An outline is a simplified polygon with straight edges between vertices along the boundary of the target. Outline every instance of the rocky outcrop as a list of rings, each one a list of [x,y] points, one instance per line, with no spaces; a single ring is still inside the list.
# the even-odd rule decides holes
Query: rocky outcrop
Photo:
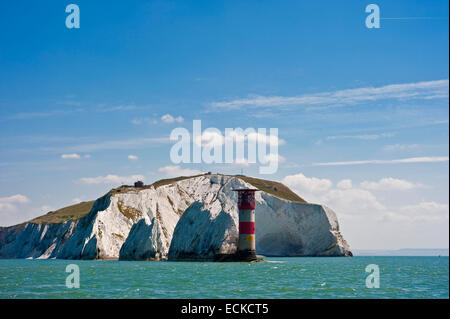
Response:
[[[142,260],[165,259],[176,260],[189,259],[204,260],[213,259],[216,254],[231,254],[235,252],[238,236],[238,226],[237,196],[233,188],[253,187],[238,177],[219,175],[203,175],[174,182],[166,185],[144,189],[132,189],[123,193],[109,193],[96,201],[88,215],[77,220],[60,223],[46,224],[27,223],[0,229],[0,258],[51,258],[74,259],[101,259],[116,258],[128,260]],[[336,214],[325,206],[285,200],[262,191],[256,193],[256,253],[268,256],[346,256],[351,255],[350,249],[340,233]]]

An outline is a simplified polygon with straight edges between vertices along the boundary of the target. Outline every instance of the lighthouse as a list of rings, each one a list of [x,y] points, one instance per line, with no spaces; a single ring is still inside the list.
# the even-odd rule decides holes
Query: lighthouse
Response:
[[[255,192],[259,190],[255,189],[237,189],[233,191],[237,191],[238,195],[239,223],[239,238],[237,256],[238,261],[257,261],[255,243]]]

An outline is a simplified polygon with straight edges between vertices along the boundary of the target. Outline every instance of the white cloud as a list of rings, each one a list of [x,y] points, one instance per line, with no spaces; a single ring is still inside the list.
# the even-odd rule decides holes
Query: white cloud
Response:
[[[332,185],[331,181],[327,179],[321,179],[314,177],[311,178],[307,177],[301,173],[298,174],[287,176],[283,179],[283,183],[290,187],[296,190],[301,197],[302,192],[309,193],[319,193],[324,192],[330,189]]]
[[[128,155],[128,159],[131,160],[138,160],[138,156],[134,155],[130,155],[132,154]]]
[[[139,180],[144,180],[144,176],[142,175],[119,176],[118,175],[109,174],[105,176],[91,177],[87,177],[79,179],[79,182],[85,184],[131,184]]]
[[[158,169],[159,172],[163,173],[168,177],[188,176],[197,175],[202,173],[198,170],[192,169],[184,169],[179,166],[166,166]]]
[[[176,117],[176,118],[169,114],[166,114],[162,116],[161,119],[164,123],[172,123],[176,122],[181,123],[184,121],[183,117],[180,116]]]
[[[24,195],[18,194],[7,197],[0,197],[0,212],[7,211],[15,211],[17,208],[16,204],[21,204],[28,203],[30,200]]]
[[[91,155],[90,154],[86,154],[85,153],[84,158],[91,158]]]
[[[349,179],[345,179],[338,182],[337,187],[341,189],[348,189],[352,188],[352,181]]]
[[[449,162],[449,156],[442,156],[440,157],[417,157],[400,159],[386,160],[369,160],[353,161],[331,162],[321,162],[311,164],[314,166],[331,166],[352,165],[375,164],[388,164],[411,163],[421,163],[444,162]]]
[[[410,204],[398,207],[386,204],[382,204],[370,190],[388,189],[392,192],[422,187],[422,184],[412,183],[405,180],[390,178],[383,178],[378,182],[364,182],[360,185],[369,189],[354,188],[350,179],[341,180],[333,189],[331,181],[324,179],[320,179],[313,177],[306,177],[302,174],[287,176],[283,179],[283,183],[292,189],[307,201],[326,205],[333,209],[335,212],[347,222],[353,222],[361,218],[367,222],[387,222],[391,223],[402,222],[435,221],[443,221],[448,220],[449,210],[449,205],[430,201],[423,201],[417,204]],[[398,225],[395,227],[402,227]]]
[[[142,124],[143,120],[139,118],[134,118],[136,119],[132,119],[131,122],[133,125],[138,125]]]
[[[133,118],[131,121],[132,124],[135,125],[140,125],[144,123],[149,124],[156,124],[159,122],[156,119],[152,118],[144,117],[140,117],[142,118]]]
[[[286,143],[283,139],[278,138],[278,136],[272,135],[267,135],[257,132],[252,132],[245,134],[247,132],[243,131],[241,132],[233,130],[231,133],[226,135],[221,132],[217,130],[211,130],[205,129],[201,136],[196,137],[194,141],[197,145],[206,146],[220,146],[228,142],[246,142],[250,141],[267,145],[271,146],[282,145]]]
[[[448,226],[449,212],[449,205],[447,204],[438,203],[433,201],[423,201],[417,204],[407,205],[400,208],[394,212],[390,212],[386,214],[386,219],[392,220],[403,221],[411,221],[415,222],[432,221],[442,222],[446,221]]]
[[[397,100],[414,99],[425,99],[448,98],[449,80],[445,80],[400,84],[388,85],[380,87],[367,87],[328,92],[324,92],[315,94],[308,94],[290,97],[276,96],[251,96],[247,98],[236,99],[231,101],[217,102],[210,103],[215,109],[238,109],[244,107],[264,108],[273,107],[303,106],[310,107],[327,107],[351,105],[363,102],[371,102],[384,99],[393,99]]]
[[[380,134],[371,134],[351,135],[340,135],[330,136],[326,137],[326,140],[349,139],[353,139],[368,140],[376,140],[380,138],[394,137],[393,136],[395,135],[392,133],[382,133]]]
[[[336,212],[340,229],[352,248],[365,248],[380,249],[409,247],[434,246],[448,245],[448,231],[449,209],[448,202],[441,203],[433,201],[424,201],[411,204],[412,195],[407,198],[407,205],[399,206],[397,202],[401,197],[397,196],[396,192],[402,192],[398,189],[393,189],[388,197],[382,202],[370,190],[357,188],[350,179],[344,179],[338,182],[336,187],[332,187],[331,181],[310,177],[306,177],[302,174],[285,176],[283,182],[308,202],[326,205]],[[322,187],[314,187],[315,183]]]
[[[383,150],[388,151],[397,151],[410,150],[414,150],[418,148],[420,146],[417,144],[396,144],[392,145],[385,145],[387,146],[383,147]]]
[[[406,180],[398,179],[390,177],[385,177],[387,178],[383,178],[376,182],[366,181],[359,184],[363,188],[373,190],[408,190],[423,187],[423,185],[418,183],[414,183]]]
[[[271,153],[267,155],[266,155],[263,161],[264,163],[269,162],[276,162],[281,163],[285,162],[285,158],[282,156],[278,154]]]
[[[129,111],[138,109],[141,108],[134,105],[119,105],[117,106],[107,107],[103,106],[96,109],[97,112],[106,112],[123,111]]]
[[[402,207],[401,209],[403,212],[412,213],[429,214],[429,213],[433,214],[434,213],[447,213],[448,215],[449,209],[449,205],[447,204],[443,204],[432,201],[430,202],[422,202],[418,204],[412,205],[407,205]]]
[[[249,160],[245,158],[237,158],[237,159],[233,161],[235,162],[233,164],[240,166],[244,166],[247,167],[251,164],[247,161]]]
[[[271,153],[266,155],[263,159],[259,160],[257,158],[256,162],[257,161],[256,163],[250,163],[246,157],[234,159],[232,163],[230,164],[237,166],[241,166],[248,167],[248,166],[257,164],[259,162],[261,164],[266,164],[271,162],[275,162],[282,163],[286,161],[286,159],[282,156],[278,154]]]
[[[84,110],[82,109],[77,109],[65,110],[57,109],[55,110],[46,111],[40,112],[23,112],[11,115],[12,116],[7,117],[7,119],[15,120],[30,119],[39,118],[43,118],[55,116],[62,116],[72,114],[78,112],[84,112]]]
[[[273,135],[265,135],[258,132],[254,132],[256,133],[250,133],[248,136],[247,140],[252,141],[260,142],[265,144],[268,145],[284,145],[285,141]]]
[[[301,173],[294,175],[286,176],[282,182],[293,190],[303,198],[309,202],[324,204],[329,206],[338,212],[343,215],[349,215],[364,214],[370,212],[383,210],[383,205],[379,203],[373,194],[366,190],[352,188],[352,183],[350,179],[341,180],[337,185],[338,188],[332,188],[333,184],[330,180],[313,177],[307,177]]]
[[[331,207],[337,211],[347,215],[364,215],[382,212],[385,208],[370,191],[354,188],[350,189],[332,189],[321,197],[322,203],[323,203]]]
[[[0,203],[25,203],[29,202],[29,199],[24,195],[18,194],[7,197],[1,197],[0,199]]]
[[[155,138],[153,137],[149,138],[144,137],[138,138],[116,140],[102,141],[82,144],[60,147],[44,147],[43,150],[50,151],[77,152],[92,152],[104,150],[133,149],[141,148],[145,146],[154,145],[165,143],[171,143],[170,138],[168,137],[159,137]]]
[[[61,157],[63,159],[79,159],[82,157],[78,154],[74,153],[70,154],[62,154]]]
[[[225,139],[223,135],[219,132],[211,130],[204,130],[201,136],[196,136],[194,140],[195,144],[199,145],[200,146],[210,146],[210,147],[223,145],[225,143]]]

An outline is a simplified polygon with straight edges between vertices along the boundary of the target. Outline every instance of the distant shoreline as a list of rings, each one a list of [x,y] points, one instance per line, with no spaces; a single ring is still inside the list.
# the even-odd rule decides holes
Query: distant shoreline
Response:
[[[434,249],[432,248],[428,249],[412,248],[403,248],[405,249],[390,250],[386,250],[356,249],[352,249],[354,256],[449,256],[449,248],[438,248]]]

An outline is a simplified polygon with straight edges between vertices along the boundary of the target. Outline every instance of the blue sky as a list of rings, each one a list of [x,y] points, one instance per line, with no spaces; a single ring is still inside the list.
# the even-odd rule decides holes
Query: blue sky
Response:
[[[122,182],[141,177],[148,183],[167,176],[205,171],[246,174],[285,182],[307,200],[326,204],[336,211],[345,237],[353,248],[362,248],[448,247],[449,122],[448,103],[448,1],[377,1],[382,17],[380,29],[366,29],[365,22],[367,1],[239,1],[134,1],[123,3],[104,1],[74,1],[81,9],[80,29],[65,28],[65,3],[58,0],[28,3],[0,3],[0,225],[11,225],[81,200],[95,199]],[[191,130],[194,119],[201,119],[203,128],[279,128],[279,136],[285,143],[278,148],[282,158],[277,173],[269,176],[259,175],[257,165],[173,164],[168,156],[172,145],[167,140],[172,129],[183,126]]]

